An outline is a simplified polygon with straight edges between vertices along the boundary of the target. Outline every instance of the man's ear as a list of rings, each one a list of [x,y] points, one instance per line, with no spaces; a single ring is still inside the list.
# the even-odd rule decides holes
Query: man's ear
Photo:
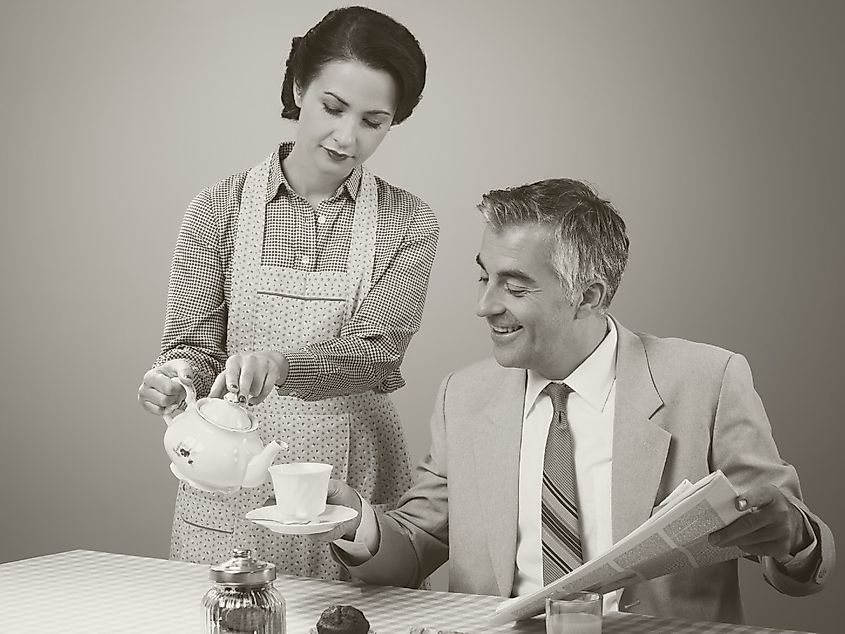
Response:
[[[577,317],[584,317],[601,311],[607,292],[606,284],[600,280],[595,280],[588,285],[581,293],[580,302],[576,314]]]

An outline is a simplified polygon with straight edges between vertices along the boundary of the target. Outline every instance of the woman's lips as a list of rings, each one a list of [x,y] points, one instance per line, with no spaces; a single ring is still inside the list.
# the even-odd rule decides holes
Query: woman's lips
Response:
[[[342,162],[352,157],[350,155],[335,151],[329,148],[323,147],[329,157],[334,161],[338,162]]]

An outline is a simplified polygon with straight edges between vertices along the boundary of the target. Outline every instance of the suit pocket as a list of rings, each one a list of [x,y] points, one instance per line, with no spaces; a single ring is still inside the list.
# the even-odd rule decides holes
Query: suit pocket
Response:
[[[185,522],[196,527],[229,533],[234,532],[235,518],[234,496],[219,493],[205,492],[192,487],[185,482],[181,482],[177,493],[176,510],[179,517]]]

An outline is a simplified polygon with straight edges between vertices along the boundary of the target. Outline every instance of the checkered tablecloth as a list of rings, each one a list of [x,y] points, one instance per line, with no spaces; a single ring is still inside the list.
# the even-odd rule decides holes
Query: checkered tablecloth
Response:
[[[207,566],[147,558],[86,551],[70,551],[0,565],[0,634],[135,634],[202,634],[201,598],[210,586]],[[545,631],[542,619],[505,626],[488,626],[485,622],[501,599],[496,597],[370,586],[286,576],[277,579],[277,586],[286,600],[288,634],[308,634],[324,608],[332,604],[354,605],[364,612],[377,634],[407,634],[411,625],[455,630],[468,634],[541,634]],[[628,614],[605,615],[603,630],[604,634],[729,634],[770,634],[787,631],[707,622],[693,623]]]

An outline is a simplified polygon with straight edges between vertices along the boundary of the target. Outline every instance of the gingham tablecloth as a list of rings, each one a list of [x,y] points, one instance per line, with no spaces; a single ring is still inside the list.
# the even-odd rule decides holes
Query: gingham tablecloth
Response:
[[[77,550],[0,565],[0,634],[134,634],[200,634],[202,630],[201,598],[212,583],[208,578],[208,566],[115,554]],[[325,608],[332,604],[354,605],[363,611],[377,634],[407,634],[411,625],[455,630],[468,634],[543,634],[545,625],[542,619],[505,626],[484,625],[500,599],[496,597],[370,586],[286,576],[277,579],[277,586],[286,600],[288,634],[307,634]],[[628,614],[611,614],[604,617],[603,634],[662,634],[769,634],[788,631],[708,622],[694,623]]]

